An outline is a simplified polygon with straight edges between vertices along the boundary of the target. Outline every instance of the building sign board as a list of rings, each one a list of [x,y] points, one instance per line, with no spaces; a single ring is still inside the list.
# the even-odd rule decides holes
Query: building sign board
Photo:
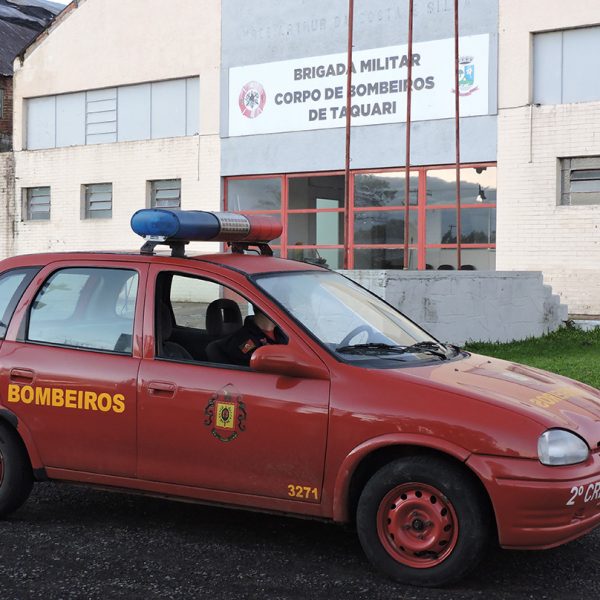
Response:
[[[341,127],[345,126],[346,108],[347,54],[335,54],[229,68],[229,136],[236,136]],[[354,51],[351,94],[353,125],[371,125],[406,121],[407,78],[409,59],[406,45]],[[417,121],[450,118],[454,116],[454,38],[414,43],[412,56],[413,70],[412,119]],[[461,117],[489,114],[489,34],[460,37],[459,43],[460,60],[459,79]]]

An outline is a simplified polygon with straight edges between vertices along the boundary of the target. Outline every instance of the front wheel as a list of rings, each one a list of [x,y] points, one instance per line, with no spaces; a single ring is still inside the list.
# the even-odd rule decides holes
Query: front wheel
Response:
[[[443,586],[463,577],[480,562],[490,536],[490,517],[483,493],[463,468],[448,460],[427,456],[415,456],[397,460],[383,467],[369,480],[360,496],[357,513],[357,530],[365,554],[374,565],[397,581],[406,584],[431,587]]]
[[[0,518],[3,518],[18,509],[27,499],[31,491],[33,483],[33,475],[31,465],[25,449],[20,439],[14,431],[4,423],[0,423]]]

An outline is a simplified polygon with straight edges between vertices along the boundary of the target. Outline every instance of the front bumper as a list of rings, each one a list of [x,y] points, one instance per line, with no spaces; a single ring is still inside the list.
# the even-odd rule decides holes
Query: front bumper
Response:
[[[584,464],[555,467],[544,466],[536,460],[473,455],[467,461],[467,465],[479,476],[487,490],[495,512],[500,545],[505,548],[534,549],[551,548],[580,537],[600,525],[600,452],[595,452]]]

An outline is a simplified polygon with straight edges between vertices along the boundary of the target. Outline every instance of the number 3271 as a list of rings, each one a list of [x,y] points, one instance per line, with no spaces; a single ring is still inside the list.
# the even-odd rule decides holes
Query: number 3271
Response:
[[[297,485],[293,484],[290,484],[287,486],[288,490],[288,496],[296,499],[303,500],[318,500],[318,489],[315,487]]]

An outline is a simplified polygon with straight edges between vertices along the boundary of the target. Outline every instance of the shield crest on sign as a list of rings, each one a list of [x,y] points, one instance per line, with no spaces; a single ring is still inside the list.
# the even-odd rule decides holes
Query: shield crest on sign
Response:
[[[474,57],[470,56],[461,56],[459,60],[459,92],[461,96],[470,95],[478,89],[475,85],[475,72]]]

